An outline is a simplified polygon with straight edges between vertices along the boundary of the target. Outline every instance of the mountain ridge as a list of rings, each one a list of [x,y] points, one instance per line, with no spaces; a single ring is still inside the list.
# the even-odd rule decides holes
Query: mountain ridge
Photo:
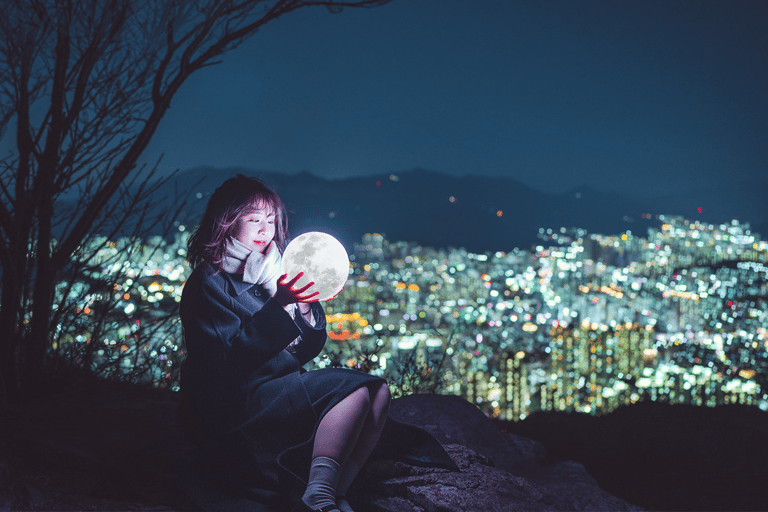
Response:
[[[515,248],[528,248],[544,242],[538,238],[539,229],[582,228],[591,233],[617,234],[629,232],[645,237],[648,227],[659,225],[657,214],[680,215],[710,223],[721,223],[736,218],[752,223],[757,230],[767,227],[766,213],[754,200],[763,192],[753,187],[743,190],[734,185],[728,196],[717,199],[717,191],[710,191],[704,200],[702,191],[691,189],[690,194],[678,192],[651,198],[634,199],[629,196],[581,186],[564,193],[546,193],[507,177],[457,176],[421,169],[397,173],[339,179],[325,179],[305,171],[293,174],[233,167],[223,169],[203,166],[179,172],[158,194],[168,193],[174,187],[190,187],[191,200],[181,222],[192,227],[201,216],[209,196],[225,179],[239,173],[263,179],[281,195],[288,209],[290,230],[293,235],[314,230],[330,233],[338,238],[349,248],[367,233],[382,233],[389,241],[406,241],[439,248],[462,247],[473,252],[509,251]],[[706,204],[700,213],[697,204]]]

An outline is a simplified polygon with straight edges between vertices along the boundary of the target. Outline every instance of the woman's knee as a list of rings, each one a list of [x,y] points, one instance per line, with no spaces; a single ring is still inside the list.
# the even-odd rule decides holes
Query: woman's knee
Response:
[[[374,412],[378,414],[382,414],[386,415],[388,412],[391,396],[388,384],[384,382],[376,389],[371,392],[371,407]]]
[[[350,394],[348,398],[354,402],[356,408],[366,411],[370,410],[371,404],[371,396],[366,387],[362,387],[357,389]]]
[[[366,388],[359,388],[348,395],[330,409],[321,422],[321,424],[335,425],[341,422],[359,421],[361,422],[370,414],[371,406],[371,400],[368,392]]]
[[[391,396],[389,387],[386,382],[382,382],[378,389],[374,392],[377,400],[381,400],[387,403],[389,403]]]

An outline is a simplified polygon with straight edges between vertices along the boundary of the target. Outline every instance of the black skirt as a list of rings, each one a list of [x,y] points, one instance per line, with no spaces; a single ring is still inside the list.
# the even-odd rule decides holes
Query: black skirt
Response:
[[[342,368],[329,368],[302,372],[301,378],[315,412],[320,419],[334,406],[354,391],[361,387],[366,387],[373,392],[386,383],[384,379],[366,374],[355,370]]]
[[[370,458],[384,458],[397,460],[415,465],[438,467],[458,471],[457,467],[444,450],[437,440],[424,430],[388,418],[376,447]],[[381,378],[365,374],[355,370],[340,368],[331,368],[300,373],[301,377],[319,420],[315,427],[327,412],[352,392],[361,387],[367,387],[372,392],[378,391],[380,385],[386,385],[386,381]],[[298,449],[293,449],[294,467],[308,468],[308,456],[307,449],[311,447],[314,441],[314,435],[310,442],[304,444]],[[301,478],[306,479],[308,474],[302,471],[297,471]],[[304,461],[300,462],[296,456],[303,451]]]

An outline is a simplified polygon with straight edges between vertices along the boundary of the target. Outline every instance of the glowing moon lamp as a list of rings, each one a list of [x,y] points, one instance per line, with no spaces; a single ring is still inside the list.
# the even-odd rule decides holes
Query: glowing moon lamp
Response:
[[[312,281],[316,284],[307,292],[318,291],[319,295],[314,298],[324,302],[337,295],[342,289],[348,278],[349,270],[349,258],[343,245],[331,235],[320,232],[309,232],[301,235],[292,240],[286,248],[282,257],[282,273],[287,274],[287,280],[301,272],[305,272],[293,288],[299,288]]]

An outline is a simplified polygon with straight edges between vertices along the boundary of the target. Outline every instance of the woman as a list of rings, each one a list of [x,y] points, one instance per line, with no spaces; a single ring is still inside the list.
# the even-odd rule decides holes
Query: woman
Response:
[[[302,370],[302,366],[319,354],[326,340],[325,316],[311,283],[299,289],[294,286],[300,276],[280,276],[281,256],[287,237],[285,208],[277,194],[259,180],[239,175],[224,182],[211,197],[199,227],[189,241],[188,258],[194,269],[184,288],[180,309],[187,353],[182,372],[182,408],[187,430],[203,449],[206,470],[215,480],[216,491],[234,498],[225,508],[253,508],[253,502],[263,504],[266,510],[287,510],[292,504],[295,511],[351,512],[345,493],[377,443],[385,423],[390,397],[385,380],[347,369]],[[216,509],[213,499],[205,506]]]

